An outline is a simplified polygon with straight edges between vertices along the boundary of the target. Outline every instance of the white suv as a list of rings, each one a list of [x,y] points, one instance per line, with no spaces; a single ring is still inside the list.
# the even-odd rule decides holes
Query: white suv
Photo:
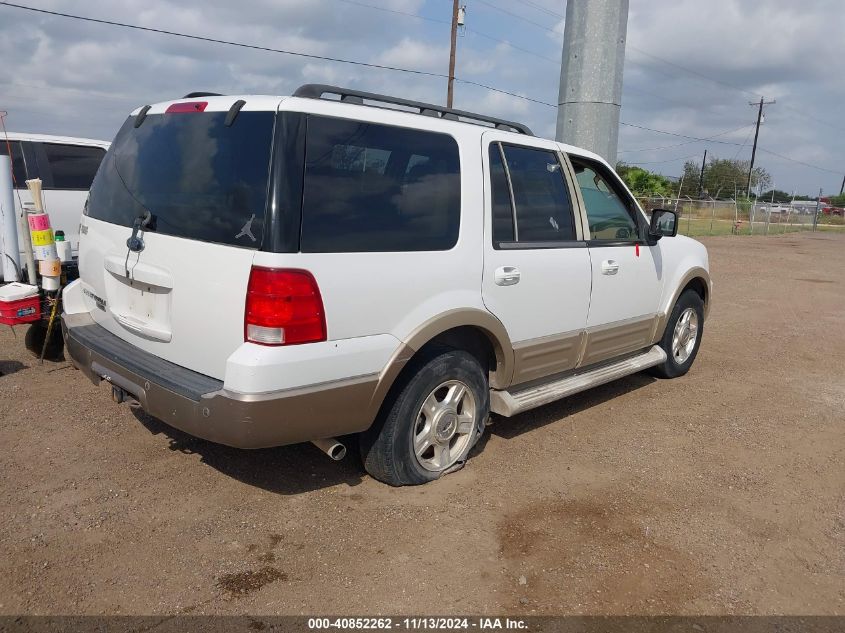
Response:
[[[700,243],[676,235],[676,215],[656,210],[649,221],[612,168],[595,154],[535,136],[523,125],[437,106],[321,85],[305,85],[291,97],[192,95],[134,111],[117,135],[93,183],[81,228],[80,279],[65,289],[63,325],[69,356],[94,382],[109,381],[116,400],[135,399],[148,413],[190,434],[235,447],[254,448],[313,441],[336,458],[346,452],[336,437],[356,435],[367,472],[392,485],[424,483],[460,466],[483,431],[491,411],[507,417],[648,367],[665,378],[687,372],[698,351],[711,294],[707,252]]]

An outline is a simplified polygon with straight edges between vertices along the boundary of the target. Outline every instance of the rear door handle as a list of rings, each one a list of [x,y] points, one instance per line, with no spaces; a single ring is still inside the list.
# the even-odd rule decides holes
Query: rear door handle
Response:
[[[519,283],[521,276],[520,270],[513,266],[503,266],[498,268],[497,268],[494,274],[494,280],[496,285],[503,286],[510,286]]]
[[[602,262],[601,267],[602,274],[607,275],[616,275],[619,269],[619,264],[614,260],[606,260]]]

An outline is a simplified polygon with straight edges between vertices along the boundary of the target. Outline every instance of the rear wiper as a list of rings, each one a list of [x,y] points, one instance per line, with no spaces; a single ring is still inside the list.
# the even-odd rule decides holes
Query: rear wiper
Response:
[[[125,261],[125,271],[127,279],[129,278],[128,259],[131,252],[140,253],[144,248],[144,243],[143,238],[138,235],[139,231],[144,231],[153,221],[153,216],[149,210],[145,210],[137,215],[133,223],[131,236],[126,240],[127,249],[127,253]]]

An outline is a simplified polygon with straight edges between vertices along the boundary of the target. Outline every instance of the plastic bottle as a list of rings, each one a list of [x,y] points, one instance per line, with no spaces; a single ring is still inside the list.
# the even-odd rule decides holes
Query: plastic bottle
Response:
[[[72,258],[72,250],[70,242],[65,241],[64,231],[58,230],[55,233],[56,251],[57,249],[58,258],[63,262],[69,262]]]

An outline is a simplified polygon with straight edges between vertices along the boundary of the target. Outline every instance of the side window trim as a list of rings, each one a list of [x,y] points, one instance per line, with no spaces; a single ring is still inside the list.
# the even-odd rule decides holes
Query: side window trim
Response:
[[[513,243],[518,243],[519,241],[518,222],[516,212],[515,198],[508,163],[504,151],[503,146],[501,142],[496,142],[497,147],[503,164],[510,202],[511,208],[511,215],[513,224],[514,238]]]
[[[620,185],[612,176],[608,177],[604,172],[608,171],[604,165],[588,158],[574,155],[575,159],[586,163],[591,168],[595,167],[599,175],[610,181],[608,184],[616,195],[623,202],[627,212],[637,229],[637,234],[635,238],[626,240],[621,239],[611,240],[592,239],[590,235],[589,222],[586,206],[582,195],[581,188],[575,177],[575,169],[569,154],[563,153],[569,167],[580,212],[582,226],[583,238],[588,247],[616,247],[629,246],[637,244],[642,245],[646,243],[642,233],[644,224],[640,217],[639,208],[631,208],[635,202],[625,189],[620,192]]]
[[[580,198],[580,193],[574,183],[571,173],[571,166],[563,153],[559,149],[505,142],[498,140],[491,140],[489,147],[495,144],[498,148],[503,163],[510,200],[512,217],[514,228],[514,240],[497,242],[493,237],[491,228],[491,239],[494,250],[532,250],[562,248],[579,248],[587,246],[583,239],[583,233],[580,204],[575,204],[575,194]],[[519,242],[517,213],[510,172],[504,150],[505,146],[545,151],[555,155],[557,161],[560,166],[560,171],[563,182],[572,203],[570,210],[573,216],[573,223],[577,239],[571,240],[533,242]],[[489,183],[492,176],[488,173],[487,178]],[[492,198],[490,207],[492,211]],[[492,224],[492,214],[490,219]]]

